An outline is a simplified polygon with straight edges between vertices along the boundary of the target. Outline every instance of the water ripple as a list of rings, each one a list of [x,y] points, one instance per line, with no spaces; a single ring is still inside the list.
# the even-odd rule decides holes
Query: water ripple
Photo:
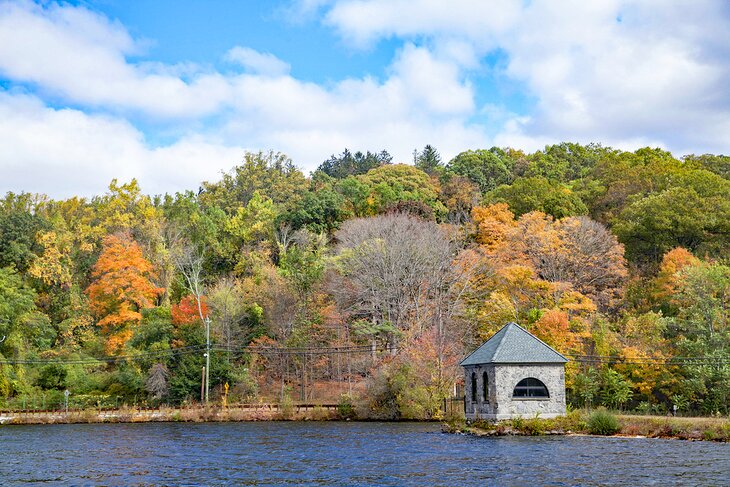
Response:
[[[350,485],[354,486],[459,485],[633,486],[638,485],[730,485],[730,444],[647,439],[573,437],[515,438],[483,438],[441,434],[436,424],[331,422],[242,423],[177,424],[173,423],[15,426],[0,427],[0,484],[5,485],[254,485]]]

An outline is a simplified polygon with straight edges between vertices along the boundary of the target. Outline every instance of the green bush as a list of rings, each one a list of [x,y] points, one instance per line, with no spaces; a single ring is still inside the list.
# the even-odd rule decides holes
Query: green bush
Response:
[[[290,393],[291,392],[289,387],[286,387],[282,395],[279,405],[279,410],[281,419],[289,420],[293,418],[295,410],[295,405]]]
[[[612,435],[616,433],[620,430],[620,425],[616,416],[604,409],[598,409],[591,414],[588,421],[588,429],[591,434],[602,435]]]
[[[522,431],[527,434],[533,436],[538,436],[543,435],[548,428],[549,420],[545,420],[535,417],[523,421]]]
[[[352,399],[349,395],[343,394],[341,396],[337,406],[338,416],[342,419],[353,419],[356,417],[356,413],[355,408],[353,404]]]

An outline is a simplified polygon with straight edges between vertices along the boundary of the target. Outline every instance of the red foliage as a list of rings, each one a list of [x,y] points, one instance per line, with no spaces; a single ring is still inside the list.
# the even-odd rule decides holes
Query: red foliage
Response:
[[[171,312],[173,324],[178,325],[190,324],[200,320],[200,314],[196,298],[192,295],[187,295],[181,299],[180,303],[176,304],[171,307]],[[209,312],[205,296],[201,296],[201,308],[203,316],[207,316]]]

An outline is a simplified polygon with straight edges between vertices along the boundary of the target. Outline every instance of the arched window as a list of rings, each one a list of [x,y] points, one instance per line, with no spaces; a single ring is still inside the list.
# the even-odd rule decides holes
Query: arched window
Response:
[[[471,398],[472,402],[477,402],[477,376],[475,372],[472,372],[471,377]]]
[[[547,388],[544,383],[537,379],[533,378],[525,378],[516,385],[513,392],[513,397],[518,398],[549,398],[549,393]]]
[[[486,402],[488,401],[488,376],[486,371],[484,372],[483,373],[483,401]]]

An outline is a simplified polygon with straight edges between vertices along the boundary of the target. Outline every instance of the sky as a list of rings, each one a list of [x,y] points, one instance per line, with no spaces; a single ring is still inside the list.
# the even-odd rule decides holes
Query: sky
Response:
[[[413,151],[431,143],[447,161],[461,151],[499,146],[533,151],[558,142],[598,143],[626,150],[647,146],[664,148],[679,156],[691,153],[730,154],[730,2],[723,0],[301,0],[278,1],[228,0],[86,0],[73,2],[0,0],[0,191],[44,193],[54,198],[103,194],[113,177],[123,182],[136,178],[146,194],[196,190],[202,181],[214,181],[241,161],[245,151],[274,150],[287,154],[306,174],[342,149],[391,152],[395,162],[411,162]]]

